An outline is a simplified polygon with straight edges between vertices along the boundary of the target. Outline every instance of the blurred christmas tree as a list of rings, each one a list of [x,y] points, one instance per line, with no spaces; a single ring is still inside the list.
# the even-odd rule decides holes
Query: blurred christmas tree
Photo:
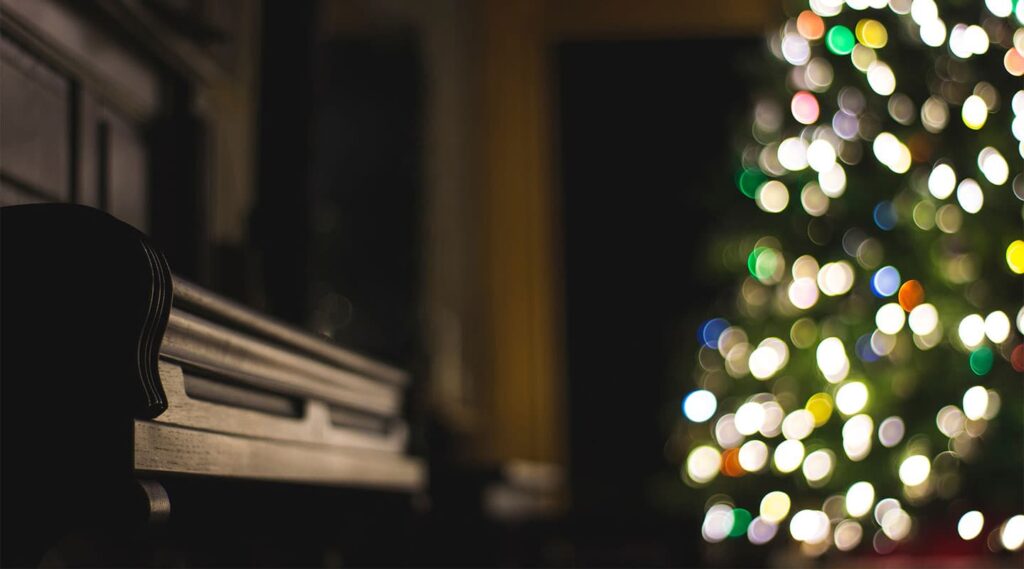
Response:
[[[932,0],[814,0],[789,10],[790,19],[770,37],[772,86],[755,100],[751,134],[743,134],[738,189],[762,212],[758,223],[722,238],[712,260],[739,280],[726,310],[700,326],[694,389],[683,396],[677,439],[683,439],[681,477],[688,485],[704,489],[703,539],[714,544],[742,539],[817,556],[849,554],[1010,555],[1024,544],[1024,343],[1022,207],[1024,141],[1024,0],[952,1],[939,6]]]

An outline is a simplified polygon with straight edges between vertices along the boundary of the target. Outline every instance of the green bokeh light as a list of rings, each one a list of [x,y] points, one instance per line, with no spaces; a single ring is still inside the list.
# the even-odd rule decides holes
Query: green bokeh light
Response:
[[[826,35],[825,42],[828,49],[833,53],[839,55],[846,55],[852,52],[856,42],[854,34],[848,27],[838,25],[831,28]]]
[[[743,508],[733,508],[733,525],[728,535],[731,537],[739,537],[745,534],[749,525],[752,520],[752,516],[750,512]]]
[[[741,171],[738,177],[737,184],[742,193],[749,198],[754,198],[756,191],[767,179],[765,175],[758,169],[749,168]]]
[[[766,247],[755,247],[748,257],[747,264],[750,274],[761,282],[766,282],[770,280],[777,271],[780,260],[780,255],[773,249]]]
[[[969,359],[969,364],[971,369],[976,375],[981,376],[985,375],[991,371],[994,361],[994,355],[991,349],[986,346],[972,352]]]

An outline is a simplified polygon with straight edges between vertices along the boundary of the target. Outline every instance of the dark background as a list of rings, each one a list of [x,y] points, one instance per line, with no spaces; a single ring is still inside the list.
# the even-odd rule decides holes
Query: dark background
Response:
[[[757,48],[749,38],[684,41],[571,43],[558,49],[561,170],[564,215],[565,281],[569,391],[571,487],[574,513],[585,533],[579,551],[583,565],[597,562],[654,565],[687,563],[698,546],[699,529],[692,520],[667,514],[655,482],[674,469],[664,458],[665,416],[676,412],[674,388],[689,379],[672,365],[678,352],[696,344],[691,322],[702,314],[716,290],[703,269],[709,232],[719,220],[713,213],[735,202],[729,174],[733,169],[730,142],[736,131],[735,117],[742,116],[749,103],[745,90],[722,88],[739,83],[741,56]]]

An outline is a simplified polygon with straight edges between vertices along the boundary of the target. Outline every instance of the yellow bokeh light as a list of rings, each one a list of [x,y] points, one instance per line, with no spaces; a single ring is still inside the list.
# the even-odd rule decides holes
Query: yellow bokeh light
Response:
[[[1006,248],[1006,260],[1007,264],[1012,271],[1017,274],[1024,274],[1024,241],[1020,240],[1015,240]]]
[[[806,410],[810,412],[814,419],[814,426],[819,427],[826,423],[830,417],[833,411],[833,405],[831,397],[826,393],[821,392],[811,396],[808,400],[805,406]]]
[[[887,43],[888,39],[887,29],[880,22],[870,19],[862,19],[856,25],[855,30],[855,34],[859,42],[868,47],[876,49],[884,47]]]
[[[774,523],[779,523],[788,515],[791,505],[790,497],[784,492],[780,491],[773,491],[765,495],[760,504],[760,515],[764,520]]]

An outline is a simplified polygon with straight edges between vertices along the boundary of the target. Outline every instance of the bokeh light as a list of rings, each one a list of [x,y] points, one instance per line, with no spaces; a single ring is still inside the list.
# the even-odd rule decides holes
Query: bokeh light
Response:
[[[871,510],[874,505],[875,495],[875,490],[872,484],[866,481],[859,481],[850,486],[845,496],[845,507],[847,512],[851,517],[858,518],[867,515]]]
[[[833,53],[837,55],[847,55],[853,50],[856,40],[854,33],[847,27],[840,25],[835,25],[826,33],[826,47]]]
[[[799,91],[792,96],[791,105],[791,112],[794,118],[800,123],[809,125],[815,123],[818,119],[820,110],[818,102],[814,95],[807,91]]]
[[[1005,256],[1007,265],[1014,274],[1024,274],[1024,241],[1020,240],[1015,240],[1008,245]]]
[[[688,420],[697,423],[701,423],[710,419],[714,414],[717,408],[717,399],[714,394],[707,390],[697,390],[687,395],[682,404],[683,413]]]
[[[871,281],[871,289],[874,294],[879,297],[889,297],[896,293],[901,283],[901,279],[899,271],[894,266],[884,266],[873,274]]]
[[[782,442],[775,450],[773,460],[775,466],[778,471],[782,473],[789,473],[794,471],[801,466],[804,456],[804,445],[799,440],[792,439]]]
[[[791,499],[785,492],[779,491],[772,491],[765,495],[760,502],[760,517],[768,522],[778,524],[788,515],[791,505]]]
[[[830,535],[830,531],[831,527],[829,518],[824,512],[816,510],[801,510],[794,515],[790,522],[790,533],[794,540],[814,544],[824,542]]]
[[[837,409],[844,415],[853,415],[863,410],[867,403],[869,395],[867,387],[864,383],[857,381],[852,381],[843,384],[838,390],[836,394],[835,401]]]
[[[686,472],[690,479],[699,484],[703,484],[712,481],[718,474],[721,467],[721,455],[718,450],[713,447],[706,445],[695,447],[689,454],[686,463]]]
[[[980,512],[975,510],[967,512],[960,517],[957,526],[957,531],[960,537],[965,540],[973,540],[981,533],[984,527],[984,515]]]
[[[922,455],[913,455],[903,460],[899,468],[899,476],[901,481],[908,486],[916,486],[925,482],[928,478],[931,468],[931,463],[929,459]]]

